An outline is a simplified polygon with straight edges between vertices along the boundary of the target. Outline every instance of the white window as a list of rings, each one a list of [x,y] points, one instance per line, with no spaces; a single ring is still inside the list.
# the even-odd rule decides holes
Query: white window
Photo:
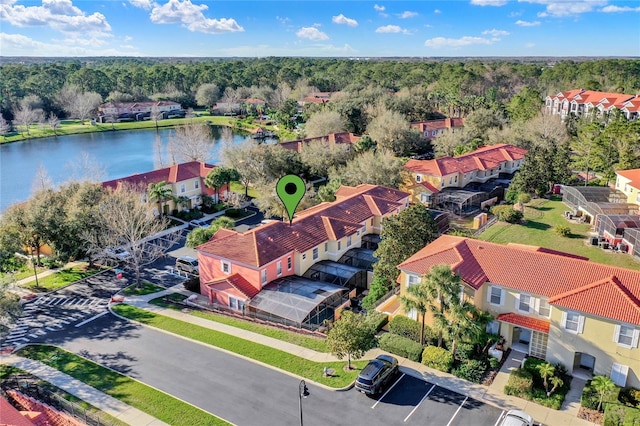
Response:
[[[266,284],[267,280],[267,271],[265,268],[263,271],[262,269],[261,276],[262,284]]]
[[[194,184],[194,188],[197,189],[199,189],[200,185],[199,184],[199,180],[196,180]]]
[[[292,259],[293,258],[289,257],[287,259],[287,267],[289,271],[292,269]]]
[[[410,286],[418,284],[420,281],[420,277],[415,275],[409,274],[408,277],[408,286]]]
[[[181,184],[180,187],[180,193],[185,193],[186,191],[186,184]]]
[[[319,259],[318,258],[318,249],[317,247],[313,249],[312,254],[313,260]]]
[[[639,331],[634,328],[634,327],[626,325],[616,325],[615,327],[614,336],[613,340],[620,346],[628,348],[633,348],[638,346],[638,339]]]
[[[230,263],[225,261],[221,261],[221,269],[223,273],[230,274],[231,272],[231,265]]]
[[[579,334],[583,332],[584,324],[584,316],[583,316],[576,312],[569,311],[562,314],[562,322],[565,329],[567,331],[574,334]]]
[[[349,236],[347,238],[347,247],[350,247],[352,243],[352,238],[353,237]]]
[[[499,334],[500,321],[491,321],[491,322],[487,324],[486,331],[487,333],[494,334]]]
[[[435,130],[432,131],[432,136],[436,136],[437,135],[437,131]]]
[[[495,286],[490,286],[487,296],[487,300],[493,305],[502,306],[504,302],[504,290],[499,287]]]
[[[280,276],[282,273],[282,262],[280,261],[278,261],[276,266],[277,276]]]
[[[338,251],[341,250],[341,241],[338,241]]]
[[[328,242],[325,242],[324,245],[324,252],[327,252],[328,250]]]
[[[537,314],[543,317],[548,318],[550,317],[551,308],[549,304],[548,303],[548,299],[545,299],[541,298],[537,300]]]
[[[519,311],[527,313],[531,312],[531,305],[532,299],[530,295],[524,294],[520,294],[520,295],[516,297],[516,307]]]
[[[621,387],[625,387],[626,385],[627,378],[629,367],[625,365],[622,365],[617,363],[613,363],[610,377],[614,382],[617,385]]]
[[[421,181],[421,177],[420,175],[416,175],[415,179],[416,181],[416,182],[420,183]]]

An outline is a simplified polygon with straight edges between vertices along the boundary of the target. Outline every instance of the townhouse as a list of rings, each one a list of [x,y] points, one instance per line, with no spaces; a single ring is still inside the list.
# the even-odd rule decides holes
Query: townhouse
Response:
[[[279,143],[278,145],[283,148],[296,151],[299,153],[303,150],[304,146],[316,142],[320,142],[329,147],[335,146],[337,144],[349,145],[349,147],[356,143],[361,137],[349,132],[340,132],[338,133],[331,133],[325,136],[316,137],[284,142]]]
[[[626,170],[622,170],[616,171],[616,179],[615,188],[624,193],[627,197],[627,203],[640,205],[640,169],[630,169]]]
[[[433,139],[438,136],[447,133],[445,132],[450,132],[454,133],[464,128],[464,118],[448,118],[415,122],[411,123],[411,127],[419,131],[423,137],[429,140]]]
[[[367,274],[344,260],[349,251],[360,250],[379,235],[383,218],[396,214],[408,206],[409,194],[395,189],[373,185],[360,185],[356,187],[343,186],[336,193],[336,202],[321,204],[297,213],[292,222],[274,221],[245,232],[221,229],[208,242],[196,247],[198,253],[201,293],[209,298],[210,302],[244,312],[254,301],[259,299],[274,287],[290,289],[297,286],[298,291],[290,291],[286,297],[282,295],[283,291],[272,291],[271,309],[276,305],[283,309],[296,310],[296,304],[310,303],[308,298],[293,298],[291,292],[300,296],[308,289],[307,296],[314,296],[335,292],[337,288],[317,283],[325,281],[360,292],[367,288]],[[266,302],[255,309],[267,312],[270,308]],[[320,287],[313,291],[313,285]]]
[[[610,376],[618,385],[640,387],[640,351],[637,346],[640,330],[640,272],[591,262],[585,258],[544,248],[515,244],[502,245],[473,239],[443,235],[398,266],[399,270],[400,294],[405,294],[407,287],[419,283],[434,265],[447,264],[462,278],[461,295],[495,317],[488,329],[503,336],[508,347],[554,363],[562,363],[573,376],[590,377],[594,374]],[[403,313],[401,308],[395,314],[404,314],[418,320],[415,312]]]
[[[148,102],[111,102],[105,103],[99,106],[98,109],[99,114],[105,116],[130,117],[135,118],[137,115],[142,114],[147,116],[151,113],[152,109],[157,108],[158,112],[167,114],[173,112],[178,112],[182,110],[182,106],[178,103],[173,101],[150,101]]]
[[[545,99],[545,112],[550,115],[560,115],[563,120],[570,114],[580,117],[584,114],[594,113],[600,115],[610,112],[615,109],[622,111],[628,120],[633,120],[638,117],[640,109],[640,97],[636,95],[595,91],[580,89],[576,89],[568,91],[561,92],[553,96],[547,96]]]
[[[164,181],[171,190],[172,197],[165,201],[163,214],[169,214],[175,209],[179,210],[190,209],[201,204],[203,195],[216,198],[216,194],[214,190],[205,186],[204,182],[208,174],[216,166],[196,161],[178,164],[164,168],[108,181],[101,183],[104,187],[116,189],[120,186],[125,185],[141,192],[144,199],[148,199],[147,191],[151,183],[157,184]],[[228,189],[226,184],[218,191],[221,199],[227,197]]]

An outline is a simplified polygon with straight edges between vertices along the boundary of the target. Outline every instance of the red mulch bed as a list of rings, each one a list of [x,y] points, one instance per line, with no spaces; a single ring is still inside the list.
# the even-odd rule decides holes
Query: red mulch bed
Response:
[[[578,418],[594,423],[601,425],[603,424],[603,418],[604,414],[601,412],[583,407],[580,407],[578,414]]]

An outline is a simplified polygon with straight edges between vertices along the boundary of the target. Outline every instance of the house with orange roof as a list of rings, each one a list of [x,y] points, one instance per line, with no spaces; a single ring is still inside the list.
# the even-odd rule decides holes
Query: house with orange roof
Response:
[[[339,132],[337,133],[331,133],[325,136],[316,137],[297,140],[283,142],[279,143],[279,146],[286,149],[297,151],[299,154],[307,144],[320,142],[326,146],[332,147],[337,144],[341,144],[350,146],[356,143],[361,137],[349,132]]]
[[[543,248],[516,244],[504,245],[444,234],[399,265],[400,295],[406,294],[407,287],[418,284],[434,265],[447,264],[462,279],[461,296],[495,317],[488,329],[505,337],[507,347],[555,363],[562,363],[575,377],[590,377],[594,374],[610,376],[618,385],[640,387],[640,350],[638,344],[640,333],[640,272],[592,262],[583,257]],[[401,305],[390,300],[381,310],[394,308],[392,315],[405,315],[418,320],[416,312],[403,312]]]
[[[296,213],[291,224],[284,221],[274,221],[245,232],[221,229],[207,242],[197,247],[199,267],[201,294],[209,297],[209,302],[240,311],[250,307],[249,303],[271,283],[288,277],[301,276],[311,279],[324,276],[319,267],[313,270],[318,273],[308,274],[310,270],[320,264],[343,270],[349,269],[360,277],[366,278],[348,286],[357,292],[363,291],[367,287],[366,272],[361,274],[338,261],[350,250],[361,248],[370,235],[379,235],[383,218],[394,215],[408,207],[409,194],[395,189],[374,185],[360,185],[356,187],[341,187],[336,193],[336,201],[324,203]]]
[[[616,171],[616,179],[615,188],[623,192],[627,197],[627,203],[640,205],[640,169],[631,169],[627,170],[622,170]]]
[[[115,189],[124,186],[130,187],[143,193],[143,198],[147,200],[147,191],[151,183],[155,184],[165,181],[170,189],[173,197],[164,204],[164,215],[175,209],[179,210],[190,209],[202,204],[202,196],[204,195],[216,198],[216,194],[214,190],[205,186],[204,182],[208,174],[215,166],[205,163],[193,161],[174,165],[164,168],[144,173],[131,175],[125,177],[103,182],[103,187]],[[218,190],[220,199],[225,199],[229,191],[226,184]]]
[[[599,115],[616,109],[621,110],[627,105],[627,110],[623,111],[628,118],[635,116],[632,111],[637,111],[637,103],[633,102],[639,98],[635,95],[606,92],[594,91],[582,89],[576,89],[568,91],[561,92],[553,96],[547,96],[545,100],[545,112],[550,115],[560,115],[563,120],[571,113],[578,117],[594,111]]]
[[[447,132],[451,132],[453,133],[464,128],[464,118],[453,117],[455,118],[449,118],[430,120],[419,122],[415,122],[411,123],[411,127],[419,131],[423,137],[429,140],[434,139],[434,138]]]
[[[528,150],[507,144],[497,144],[479,148],[472,152],[455,157],[442,157],[430,160],[422,160],[410,159],[403,168],[408,172],[408,177],[404,184],[403,188],[412,194],[412,202],[421,202],[432,207],[436,202],[437,194],[446,188],[463,188],[467,185],[477,183],[481,184],[493,179],[499,178],[501,174],[511,174],[519,169]]]

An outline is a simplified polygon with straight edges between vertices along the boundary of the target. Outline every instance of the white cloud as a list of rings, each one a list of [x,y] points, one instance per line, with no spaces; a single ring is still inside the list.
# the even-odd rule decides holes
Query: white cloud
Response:
[[[435,14],[440,14],[442,13],[440,9],[436,9],[432,12]]]
[[[516,25],[524,27],[529,27],[538,26],[542,23],[539,21],[531,21],[517,20],[515,23]]]
[[[492,44],[495,41],[484,38],[468,36],[465,36],[458,39],[454,39],[441,37],[432,38],[425,41],[425,46],[434,48],[438,49],[444,47],[452,47],[457,48],[465,46],[481,44],[488,45]]]
[[[59,31],[67,33],[81,33],[93,35],[106,36],[112,30],[104,15],[98,12],[88,15],[76,6],[73,5],[71,0],[42,0],[42,6],[31,6],[15,5],[13,0],[4,0],[0,6],[0,20],[8,22],[12,25],[18,27],[47,26]]]
[[[375,3],[374,8],[375,10],[379,12],[381,12],[385,11],[385,6],[376,4]]]
[[[283,25],[285,25],[290,22],[290,19],[288,17],[284,17],[276,16],[276,20],[277,20]]]
[[[328,35],[314,27],[303,27],[295,34],[300,38],[305,38],[316,41],[329,39]]]
[[[525,46],[527,48],[531,48],[535,47],[535,43],[529,42],[531,43],[526,43]]]
[[[332,17],[332,22],[336,23],[337,24],[345,24],[349,26],[354,27],[358,26],[358,22],[354,19],[348,18],[342,14],[335,16]]]
[[[557,17],[571,16],[593,11],[595,8],[607,5],[607,0],[593,0],[571,1],[545,0],[518,0],[518,1],[545,5],[546,7],[545,11],[537,14],[540,17],[552,16]]]
[[[639,7],[635,7],[623,6],[623,7],[612,5],[610,5],[605,7],[600,10],[602,12],[608,13],[629,12],[640,12],[640,5]]]
[[[129,3],[136,7],[147,10],[150,10],[155,5],[153,1],[149,0],[129,0]]]
[[[21,34],[14,34],[0,33],[0,44],[2,47],[2,54],[6,56],[54,56],[58,57],[73,56],[122,56],[122,50],[110,48],[105,49],[101,48],[98,49],[94,46],[67,45],[59,43],[45,43],[28,37]],[[135,56],[145,56],[143,53],[134,51],[126,53]]]
[[[504,30],[501,30],[494,29],[490,30],[486,30],[481,33],[484,35],[490,35],[493,37],[498,37],[505,36],[509,35],[509,32]]]
[[[123,38],[124,42],[128,42],[133,40],[133,37],[129,36],[126,36]]]
[[[502,6],[506,4],[507,4],[507,0],[471,0],[471,4],[479,6]]]
[[[151,11],[150,18],[153,23],[160,24],[174,24],[178,23],[193,32],[200,32],[212,34],[228,32],[240,32],[245,30],[232,18],[211,19],[204,16],[203,11],[207,10],[208,6],[204,4],[198,5],[193,4],[190,0],[170,0],[162,6],[156,3]]]
[[[375,31],[377,33],[397,33],[410,34],[410,31],[399,26],[395,25],[385,25],[387,26],[382,26],[377,28]]]
[[[409,11],[405,11],[397,15],[399,18],[404,19],[411,18],[417,16],[418,14],[417,12]]]

